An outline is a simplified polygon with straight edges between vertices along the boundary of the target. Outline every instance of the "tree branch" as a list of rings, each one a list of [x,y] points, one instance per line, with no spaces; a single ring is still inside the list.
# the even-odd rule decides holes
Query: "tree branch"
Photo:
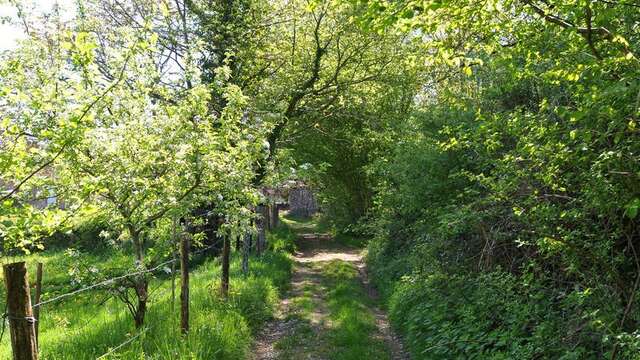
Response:
[[[598,60],[602,60],[602,58],[595,46],[592,37],[592,13],[590,5],[587,2],[587,5],[585,9],[585,15],[587,26],[587,28],[586,39],[590,49],[593,54]]]
[[[533,10],[547,21],[551,23],[555,24],[567,29],[573,29],[579,34],[584,37],[591,36],[587,34],[595,34],[607,39],[613,38],[613,34],[607,29],[603,27],[591,28],[579,27],[571,22],[560,17],[556,15],[550,14],[546,11],[532,2],[531,0],[524,0],[524,3],[530,6]]]
[[[5,201],[18,192],[21,187],[34,176],[41,171],[53,163],[64,151],[71,141],[66,141],[52,158],[42,164],[23,179],[9,192],[0,198],[0,202]],[[122,81],[126,67],[131,56],[131,52],[126,58],[120,72],[118,79],[113,83],[101,94],[97,97],[89,104],[84,109],[77,121],[80,122],[97,103],[101,100]]]

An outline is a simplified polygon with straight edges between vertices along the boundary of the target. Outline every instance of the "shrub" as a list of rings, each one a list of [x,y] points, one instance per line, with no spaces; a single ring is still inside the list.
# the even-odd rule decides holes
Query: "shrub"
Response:
[[[295,242],[297,238],[296,234],[290,227],[285,224],[280,225],[267,234],[267,239],[268,245],[270,249],[277,252],[281,251],[285,252],[292,253],[296,250]]]

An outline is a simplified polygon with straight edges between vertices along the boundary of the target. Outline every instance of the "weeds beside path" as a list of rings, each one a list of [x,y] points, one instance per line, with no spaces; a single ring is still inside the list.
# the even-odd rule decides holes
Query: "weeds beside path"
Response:
[[[298,235],[298,250],[294,255],[294,270],[290,290],[284,296],[275,319],[260,332],[253,351],[253,360],[280,359],[341,359],[348,360],[365,359],[369,360],[400,359],[408,359],[398,339],[392,333],[385,314],[376,307],[375,293],[368,285],[361,250],[340,245],[327,235],[315,233],[313,224],[289,223]]]

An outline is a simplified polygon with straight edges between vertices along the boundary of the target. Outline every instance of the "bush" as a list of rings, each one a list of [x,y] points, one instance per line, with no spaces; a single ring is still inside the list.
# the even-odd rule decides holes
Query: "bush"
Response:
[[[373,236],[367,259],[374,279],[389,302],[393,324],[405,334],[416,358],[474,358],[633,359],[638,351],[637,328],[640,323],[638,276],[638,188],[631,174],[638,174],[638,161],[628,161],[625,154],[637,154],[639,144],[635,128],[638,86],[603,78],[607,65],[601,64],[585,72],[576,83],[556,78],[552,63],[539,63],[533,72],[514,77],[503,70],[510,66],[520,72],[513,60],[526,61],[527,54],[515,52],[508,57],[495,59],[474,73],[473,82],[482,82],[477,91],[467,92],[468,79],[454,79],[436,87],[433,100],[418,106],[407,120],[395,148],[370,167],[379,173],[376,197],[367,222]],[[599,89],[597,102],[593,97],[594,89]]]
[[[281,225],[271,231],[267,233],[267,240],[269,248],[273,251],[277,252],[281,251],[289,253],[293,253],[296,249],[295,240],[296,242],[297,237],[296,233],[290,227],[285,224],[281,224]]]
[[[45,248],[50,249],[58,249],[75,248],[88,251],[95,251],[100,252],[105,250],[109,245],[108,241],[103,235],[113,230],[108,220],[102,216],[88,216],[72,226],[72,228],[68,231],[54,233],[44,241]]]
[[[408,348],[416,359],[531,359],[542,358],[565,359],[593,359],[610,358],[615,343],[619,343],[618,359],[638,359],[638,334],[622,332],[609,325],[621,317],[622,308],[614,295],[604,287],[567,289],[554,285],[552,277],[529,269],[520,274],[513,274],[500,269],[484,272],[466,272],[460,269],[437,267],[438,258],[424,250],[425,244],[416,245],[409,250],[400,252],[389,245],[390,240],[379,238],[370,242],[367,261],[373,278],[388,306],[392,325],[403,335]]]

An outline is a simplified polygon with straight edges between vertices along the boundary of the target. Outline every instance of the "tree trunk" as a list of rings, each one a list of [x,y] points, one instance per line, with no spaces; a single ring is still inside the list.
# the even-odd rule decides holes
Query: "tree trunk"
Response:
[[[277,203],[274,201],[271,207],[271,218],[270,216],[271,224],[271,229],[275,229],[279,224],[279,211]]]
[[[135,327],[138,329],[144,325],[144,319],[147,311],[148,289],[148,280],[143,273],[135,280],[134,288],[137,299],[137,305],[133,314]],[[144,267],[144,257],[143,246],[140,237],[140,232],[136,230],[131,226],[129,226],[129,232],[135,247],[136,259],[140,267]]]
[[[230,248],[229,239],[226,235],[223,240],[222,262],[221,264],[222,268],[221,275],[221,295],[226,298],[228,296],[229,284],[229,275],[230,253]]]
[[[241,250],[241,240],[240,236],[238,236],[236,237],[235,248],[236,252],[240,252]]]
[[[135,289],[138,300],[138,302],[134,316],[135,327],[138,329],[144,325],[144,320],[146,313],[147,309],[148,289],[148,280],[143,276],[139,279]]]
[[[249,268],[249,259],[251,244],[251,236],[250,232],[247,231],[244,236],[243,241],[243,250],[242,267],[242,271],[244,276],[248,276]]]

